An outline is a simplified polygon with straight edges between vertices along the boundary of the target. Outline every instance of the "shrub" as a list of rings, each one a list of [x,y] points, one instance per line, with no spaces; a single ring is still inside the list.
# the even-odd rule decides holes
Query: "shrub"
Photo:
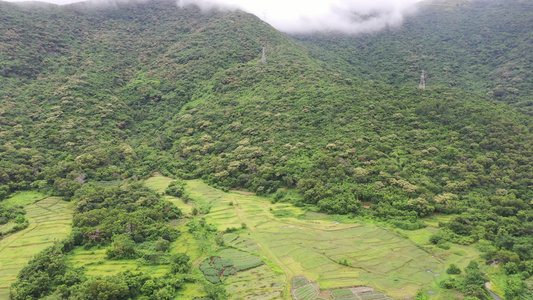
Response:
[[[454,278],[449,278],[451,279],[447,279],[440,282],[439,285],[441,288],[448,289],[452,289],[456,287],[456,282]]]
[[[109,259],[127,259],[136,257],[135,248],[135,242],[127,235],[119,235],[114,238],[112,245],[106,250],[106,254]]]
[[[176,273],[180,273],[183,274],[189,272],[190,268],[191,268],[190,259],[188,255],[184,253],[182,253],[175,255],[172,259],[171,268],[172,272]],[[199,267],[202,268],[202,265]]]
[[[451,264],[449,268],[446,271],[447,274],[456,275],[457,275],[461,273],[461,271],[455,264]]]
[[[421,229],[427,227],[427,225],[423,222],[421,221],[411,222],[399,220],[390,220],[389,223],[395,227],[398,228],[406,230],[416,230]]]
[[[449,243],[443,240],[440,240],[437,244],[436,246],[439,248],[446,250],[449,250],[451,247]]]
[[[185,188],[184,190],[185,184],[185,182],[181,180],[178,180],[171,182],[167,188],[165,189],[165,193],[172,196],[178,197],[182,197],[184,194]]]

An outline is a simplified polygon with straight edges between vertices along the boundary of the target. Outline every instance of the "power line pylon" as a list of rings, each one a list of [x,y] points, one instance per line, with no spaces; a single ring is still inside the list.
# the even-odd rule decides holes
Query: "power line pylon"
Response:
[[[262,56],[261,61],[264,65],[266,62],[265,48],[263,46],[262,51]]]
[[[422,72],[420,80],[419,88],[425,90],[425,74],[423,69]]]

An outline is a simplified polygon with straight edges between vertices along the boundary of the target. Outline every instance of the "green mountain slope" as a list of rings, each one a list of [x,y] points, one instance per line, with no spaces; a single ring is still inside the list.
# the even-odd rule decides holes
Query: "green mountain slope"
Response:
[[[398,85],[417,86],[421,72],[425,69],[428,86],[456,87],[465,90],[481,92],[494,98],[515,105],[531,115],[533,97],[531,65],[533,59],[531,50],[533,26],[533,4],[529,1],[514,0],[510,1],[484,0],[482,1],[427,1],[420,4],[418,15],[409,18],[401,27],[377,33],[360,36],[352,36],[336,34],[310,35],[295,37],[307,45],[316,58],[325,61],[327,68],[341,70],[354,76]]]
[[[454,214],[433,239],[471,244],[479,240],[492,240],[496,250],[486,255],[487,260],[502,259],[512,253],[517,272],[529,272],[533,257],[530,234],[532,226],[533,140],[531,117],[476,91],[486,88],[446,87],[446,76],[440,87],[429,86],[425,91],[387,79],[378,80],[379,75],[349,75],[353,70],[342,54],[327,68],[314,57],[318,47],[309,54],[304,46],[244,12],[201,11],[194,7],[182,9],[169,2],[155,1],[102,7],[78,4],[61,7],[51,5],[21,6],[0,1],[1,29],[9,34],[0,36],[0,85],[0,172],[2,197],[14,191],[32,188],[46,189],[77,202],[76,221],[85,245],[108,245],[116,236],[124,234],[124,225],[96,242],[92,239],[99,224],[110,224],[108,209],[127,217],[134,212],[150,214],[150,224],[141,237],[154,239],[164,235],[164,228],[154,233],[151,228],[168,216],[155,213],[167,203],[137,185],[106,190],[92,185],[104,181],[145,177],[154,171],[185,178],[201,178],[213,185],[242,188],[323,212],[369,216],[394,223],[398,227],[413,229],[424,226],[418,219],[435,213]],[[382,60],[393,67],[392,57],[368,54],[368,61]],[[96,225],[90,220],[95,212],[103,219]],[[261,63],[261,48],[265,47],[267,63]],[[437,76],[428,66],[429,82]],[[19,283],[19,293],[31,279]],[[333,57],[334,50],[326,52],[325,60]],[[379,38],[391,42],[381,34],[364,39]]]

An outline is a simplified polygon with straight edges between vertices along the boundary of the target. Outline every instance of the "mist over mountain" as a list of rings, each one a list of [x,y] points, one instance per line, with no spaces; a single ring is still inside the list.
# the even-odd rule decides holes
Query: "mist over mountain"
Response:
[[[334,0],[311,2],[298,0],[282,1],[277,0],[265,2],[234,0],[198,0],[194,1],[184,0],[175,1],[177,6],[183,7],[191,5],[198,6],[205,10],[213,9],[226,10],[235,10],[239,9],[258,16],[282,32],[299,33],[326,32],[332,31],[351,33],[373,32],[387,28],[400,26],[406,17],[415,13],[415,4],[420,0],[381,0],[372,2],[357,0]],[[128,3],[142,2],[144,1],[117,0],[93,0],[85,2],[91,7],[99,7],[114,6]],[[74,0],[51,0],[46,2],[58,4],[67,4],[81,2]]]
[[[353,36],[340,34],[302,35],[296,37],[308,45],[315,58],[326,62],[328,68],[342,70],[354,76],[400,85],[416,86],[422,70],[425,70],[428,84],[435,86],[454,87],[465,90],[482,92],[493,98],[513,105],[530,114],[532,109],[533,86],[531,68],[527,67],[533,59],[531,51],[533,24],[533,3],[519,0],[507,1],[481,0],[479,1],[438,1],[421,3],[417,15],[410,18],[400,28],[383,31],[379,33]]]
[[[417,0],[382,0],[378,1],[338,0],[313,2],[296,0],[288,1],[279,1],[259,2],[235,0],[211,0],[195,1],[183,0],[178,2],[179,6],[198,5],[205,9],[215,8],[230,9],[240,9],[258,16],[282,32],[293,33],[338,32],[342,32],[350,34],[374,32],[390,27],[397,27],[401,25],[406,17],[414,13]]]
[[[323,34],[288,36],[254,15],[238,10],[216,10],[161,0],[96,6],[82,2],[64,6],[44,4],[22,5],[0,1],[0,196],[3,200],[21,191],[36,190],[74,202],[73,234],[38,256],[23,269],[11,290],[12,299],[73,298],[89,293],[95,297],[113,292],[117,299],[144,299],[157,293],[171,299],[192,285],[200,298],[226,295],[219,251],[238,238],[223,238],[231,232],[242,233],[243,239],[266,222],[219,231],[205,221],[215,200],[192,199],[183,180],[197,179],[222,190],[238,189],[288,205],[278,215],[290,215],[290,207],[296,206],[318,218],[340,219],[358,226],[389,226],[383,231],[409,241],[423,253],[434,255],[465,270],[463,275],[444,275],[433,282],[438,300],[453,295],[489,298],[485,282],[494,278],[508,300],[532,296],[527,285],[533,272],[533,140],[531,112],[531,4],[526,1],[441,2],[423,7],[400,27],[365,35]],[[165,275],[152,276],[133,271],[98,277],[72,265],[70,258],[88,249],[102,259],[160,268]],[[176,206],[142,183],[155,172],[177,179],[164,193],[199,203],[185,218]],[[391,291],[403,297],[416,297],[416,290],[427,296],[427,286],[408,280],[408,291],[391,279]],[[271,272],[286,277],[283,298],[290,298],[292,279],[272,258],[259,257]],[[20,212],[0,202],[1,225],[25,221]],[[368,5],[365,14],[348,18],[364,24],[388,14]],[[501,266],[488,277],[475,261],[493,263],[498,261]],[[171,251],[197,241],[194,264],[186,253]],[[339,266],[355,269],[348,260],[323,258]],[[426,90],[417,87],[422,69],[427,73]],[[459,252],[475,257],[473,264],[460,258]],[[242,208],[232,201],[219,211]],[[399,230],[416,231],[414,239]],[[349,9],[351,2],[339,2]]]

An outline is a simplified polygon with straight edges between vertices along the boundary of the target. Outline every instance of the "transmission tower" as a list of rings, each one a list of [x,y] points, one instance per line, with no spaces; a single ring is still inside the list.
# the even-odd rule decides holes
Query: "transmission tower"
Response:
[[[419,88],[425,90],[425,74],[423,69],[422,72],[420,80]]]
[[[263,46],[262,51],[262,56],[261,61],[264,65],[266,62],[265,48]]]

